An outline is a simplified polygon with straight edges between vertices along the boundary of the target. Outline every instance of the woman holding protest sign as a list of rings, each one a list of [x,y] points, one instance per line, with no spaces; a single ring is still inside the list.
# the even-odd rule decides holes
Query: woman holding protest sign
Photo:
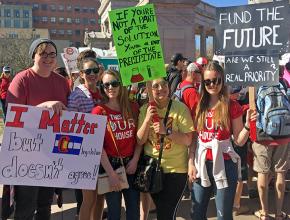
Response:
[[[256,112],[247,111],[246,122],[244,126],[242,119],[243,112],[241,106],[235,101],[229,100],[228,90],[224,83],[224,75],[223,68],[217,63],[211,62],[206,66],[201,83],[201,100],[197,107],[196,120],[196,127],[198,134],[198,141],[199,145],[194,154],[190,155],[189,165],[191,170],[196,172],[189,173],[190,180],[194,182],[192,195],[193,207],[192,219],[197,220],[206,219],[207,207],[213,191],[216,191],[215,199],[218,219],[221,220],[225,219],[228,220],[233,219],[232,212],[237,183],[240,170],[238,164],[240,164],[240,157],[235,153],[230,140],[231,135],[236,145],[243,146],[247,141],[249,134],[249,123],[256,118]]]
[[[126,87],[122,86],[119,73],[112,70],[107,70],[100,76],[101,86],[101,92],[105,99],[104,104],[95,107],[92,112],[93,114],[106,115],[108,121],[107,128],[104,139],[104,145],[101,160],[100,174],[106,173],[108,177],[109,190],[105,194],[106,201],[108,208],[108,219],[115,220],[119,220],[121,217],[121,206],[122,194],[124,197],[126,208],[126,219],[131,220],[139,220],[140,216],[139,206],[140,202],[140,193],[133,188],[134,173],[135,173],[141,149],[136,142],[136,138],[138,106],[133,103],[130,103]],[[101,184],[99,175],[98,188],[98,192],[103,191],[102,188],[107,188]],[[125,172],[126,174],[121,177],[117,171],[125,167]],[[126,180],[129,184],[125,184]]]
[[[79,76],[81,84],[77,86],[71,94],[68,99],[68,109],[72,111],[88,113],[91,113],[92,109],[99,103],[101,102],[101,96],[97,87],[97,83],[99,79],[99,75],[100,71],[98,62],[93,58],[89,57],[85,57],[78,60],[78,66],[80,70]],[[80,215],[80,220],[90,219],[94,219],[98,220],[102,219],[102,215],[104,203],[104,195],[97,195],[96,190],[82,190],[82,193],[76,190],[77,206],[77,215]]]
[[[159,156],[161,142],[164,147],[161,162],[161,166],[164,173],[163,178],[162,190],[156,193],[151,193],[152,198],[156,206],[157,216],[159,220],[175,219],[177,210],[183,194],[184,189],[187,185],[187,171],[188,147],[192,141],[193,122],[188,108],[181,102],[174,100],[170,100],[169,95],[169,83],[163,78],[152,80],[152,93],[153,99],[156,105],[143,105],[140,111],[137,136],[138,141],[140,145],[144,145],[144,155],[157,160]],[[166,114],[168,119],[169,120],[164,119]],[[164,120],[168,122],[164,126]]]

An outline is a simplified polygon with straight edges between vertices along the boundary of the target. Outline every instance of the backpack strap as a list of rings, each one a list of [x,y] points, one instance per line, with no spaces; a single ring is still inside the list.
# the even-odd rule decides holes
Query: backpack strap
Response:
[[[181,88],[180,88],[181,94],[181,99],[183,96],[183,94],[186,89],[190,88],[194,88],[195,87],[191,84],[187,84],[189,85],[186,85]],[[179,83],[179,86],[177,87],[180,87],[180,85]]]

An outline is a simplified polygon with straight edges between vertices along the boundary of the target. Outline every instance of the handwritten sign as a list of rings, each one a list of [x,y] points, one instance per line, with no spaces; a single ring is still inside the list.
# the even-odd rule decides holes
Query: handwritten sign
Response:
[[[21,105],[9,104],[2,145],[0,156],[0,180],[1,184],[16,185],[43,186],[49,186],[69,188],[90,189],[95,189],[98,173],[106,124],[106,117],[82,113],[63,111],[62,116],[55,114],[51,111],[43,108]]]
[[[138,7],[132,7],[124,9],[118,9],[109,12],[109,14],[113,35],[114,42],[116,49],[121,76],[123,85],[128,85],[139,82],[146,81],[165,76],[166,73],[161,45],[157,25],[154,7],[151,3],[146,5]]]
[[[215,53],[219,55],[234,55],[273,54],[281,54],[288,50],[289,42],[289,2],[285,0],[280,1],[276,1],[269,3],[233,7],[217,8],[216,16],[216,23],[215,27],[216,33],[216,49]]]
[[[229,85],[236,86],[240,85],[243,86],[252,86],[273,85],[278,84],[279,80],[279,60],[278,56],[268,56],[260,55],[258,56],[235,56],[225,57],[225,83]]]
[[[61,53],[61,56],[68,74],[74,73],[78,73],[79,71],[77,67],[77,58],[79,54],[78,49],[74,47],[67,47],[69,48],[64,48],[64,53]]]

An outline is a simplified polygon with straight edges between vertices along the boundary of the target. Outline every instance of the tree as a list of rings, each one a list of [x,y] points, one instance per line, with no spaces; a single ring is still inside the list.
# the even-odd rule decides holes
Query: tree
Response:
[[[32,65],[32,61],[28,54],[29,48],[31,43],[31,39],[16,39],[2,38],[0,41],[0,64],[1,66],[8,65],[13,69],[14,73],[16,73],[31,66]]]

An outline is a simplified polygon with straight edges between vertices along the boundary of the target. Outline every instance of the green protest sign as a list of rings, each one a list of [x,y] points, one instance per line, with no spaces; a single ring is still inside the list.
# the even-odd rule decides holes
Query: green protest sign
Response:
[[[159,37],[155,12],[153,4],[148,4],[144,6],[113,10],[109,12],[109,15],[111,26],[113,33],[113,38],[116,49],[121,76],[123,85],[129,85],[133,83],[146,81],[155,79],[166,75],[162,50]]]

